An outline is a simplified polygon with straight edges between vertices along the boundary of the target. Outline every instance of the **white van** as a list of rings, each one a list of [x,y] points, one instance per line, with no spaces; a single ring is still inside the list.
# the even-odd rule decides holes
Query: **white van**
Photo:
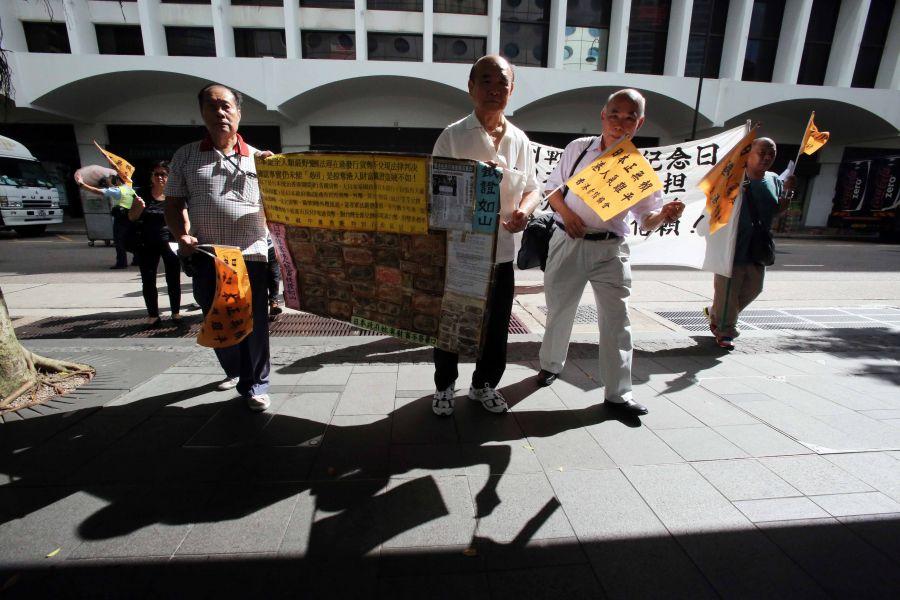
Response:
[[[49,224],[63,223],[63,211],[59,205],[59,193],[44,168],[23,144],[6,137],[0,136],[0,228],[13,228],[20,236],[41,235]]]

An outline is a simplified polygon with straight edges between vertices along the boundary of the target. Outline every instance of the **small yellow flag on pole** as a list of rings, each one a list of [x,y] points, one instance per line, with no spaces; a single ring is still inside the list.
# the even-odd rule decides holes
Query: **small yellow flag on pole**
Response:
[[[710,215],[710,234],[714,233],[728,223],[743,179],[747,161],[755,136],[755,130],[751,130],[742,140],[705,175],[697,185],[705,194],[707,198],[706,207]]]
[[[247,270],[240,248],[229,246],[213,246],[215,257],[216,283],[216,292],[212,305],[206,315],[197,339],[198,345],[214,348],[224,348],[238,344],[253,331],[252,298],[251,287]]]
[[[135,170],[133,166],[124,159],[104,149],[94,140],[94,143],[100,152],[104,154],[110,163],[116,170],[122,180],[129,185],[133,184],[132,176]]]
[[[603,219],[608,220],[626,210],[643,199],[662,188],[662,183],[650,164],[630,140],[626,138],[611,148],[587,167],[572,176],[565,184]]]
[[[801,150],[804,154],[811,155],[813,154],[826,144],[830,137],[830,133],[818,130],[814,122],[815,111],[811,115],[800,146]]]

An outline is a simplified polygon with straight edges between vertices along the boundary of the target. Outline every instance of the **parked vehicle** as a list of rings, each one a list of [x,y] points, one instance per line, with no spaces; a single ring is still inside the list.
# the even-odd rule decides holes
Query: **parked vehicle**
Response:
[[[59,204],[59,194],[45,169],[24,145],[7,137],[0,136],[0,228],[12,228],[21,236],[42,235],[48,224],[63,223],[63,212]]]

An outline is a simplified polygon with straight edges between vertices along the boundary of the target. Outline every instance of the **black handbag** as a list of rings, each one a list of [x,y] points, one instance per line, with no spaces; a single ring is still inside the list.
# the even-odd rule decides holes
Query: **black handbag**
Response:
[[[530,219],[523,233],[521,244],[516,261],[517,267],[521,270],[540,267],[542,271],[545,269],[549,251],[549,245],[555,225],[554,212],[546,212]]]
[[[755,264],[763,266],[772,266],[775,262],[775,247],[773,238],[769,227],[763,224],[759,217],[752,194],[748,193],[749,206],[752,222],[748,252],[749,259]]]
[[[537,216],[531,215],[522,236],[520,248],[516,260],[517,269],[523,270],[538,267],[544,272],[549,252],[549,245],[555,225],[554,212],[552,211],[543,213]],[[568,178],[570,178],[590,147],[594,144],[596,138],[592,138],[574,163]],[[568,187],[562,187],[563,197],[568,192]]]

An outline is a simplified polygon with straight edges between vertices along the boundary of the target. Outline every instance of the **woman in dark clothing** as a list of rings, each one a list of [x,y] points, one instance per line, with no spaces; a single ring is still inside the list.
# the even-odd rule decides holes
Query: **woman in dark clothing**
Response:
[[[158,326],[161,322],[158,305],[158,294],[156,280],[160,257],[163,261],[173,322],[177,323],[181,320],[180,311],[181,290],[180,285],[180,264],[178,258],[169,245],[173,238],[166,226],[164,213],[165,197],[163,193],[169,171],[168,161],[161,161],[154,164],[151,170],[151,196],[146,200],[137,196],[128,214],[129,219],[134,222],[140,241],[140,250],[138,254],[142,281],[142,291],[148,313],[148,325],[152,327]]]

